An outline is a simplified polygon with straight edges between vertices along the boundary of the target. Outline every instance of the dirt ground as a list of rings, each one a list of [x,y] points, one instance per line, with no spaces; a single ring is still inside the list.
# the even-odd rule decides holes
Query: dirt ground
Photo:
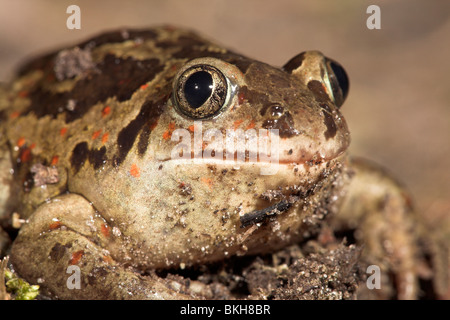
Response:
[[[350,76],[350,93],[342,109],[352,134],[351,153],[371,159],[383,165],[403,183],[412,194],[418,210],[435,226],[450,215],[450,89],[450,62],[450,0],[403,0],[387,1],[375,0],[370,2],[347,0],[300,1],[222,0],[111,1],[105,2],[81,1],[16,1],[0,0],[0,82],[8,81],[21,61],[25,58],[85,39],[102,31],[124,27],[142,27],[164,24],[180,25],[196,30],[223,45],[243,54],[268,63],[281,66],[295,55],[305,50],[317,49],[341,63]],[[369,4],[377,4],[381,9],[381,30],[370,30],[365,26],[369,15],[365,12]],[[76,3],[81,9],[81,30],[66,29],[67,7]]]

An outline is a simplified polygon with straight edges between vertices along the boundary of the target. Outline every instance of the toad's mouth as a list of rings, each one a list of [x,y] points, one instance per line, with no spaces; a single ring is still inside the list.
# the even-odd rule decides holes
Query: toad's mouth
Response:
[[[282,152],[266,154],[267,153],[256,153],[252,156],[248,150],[241,154],[237,152],[232,153],[225,150],[220,154],[211,153],[205,154],[202,152],[197,153],[191,152],[190,157],[189,154],[172,156],[172,157],[158,160],[163,162],[172,161],[181,163],[202,164],[200,163],[211,164],[234,165],[238,167],[243,164],[253,164],[262,166],[275,165],[299,165],[303,164],[314,165],[325,163],[340,157],[345,153],[345,150],[340,150],[336,153],[326,154],[325,155],[318,152],[313,154],[304,152],[298,152],[294,155],[291,149]]]
[[[296,134],[288,137],[279,134],[279,129],[258,129],[258,133],[254,128],[246,131],[240,130],[222,130],[210,128],[203,133],[201,124],[194,124],[193,133],[186,129],[177,129],[171,134],[170,143],[164,144],[155,150],[156,154],[156,160],[194,160],[210,162],[225,161],[233,161],[237,163],[258,163],[262,165],[269,163],[272,165],[301,164],[311,163],[316,164],[330,161],[342,155],[349,146],[350,138],[344,122],[332,137],[325,135],[321,129],[306,123],[295,130]]]

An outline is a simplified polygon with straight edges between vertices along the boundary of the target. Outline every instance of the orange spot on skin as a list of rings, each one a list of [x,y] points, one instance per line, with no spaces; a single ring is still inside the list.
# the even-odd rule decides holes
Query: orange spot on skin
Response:
[[[208,186],[210,190],[211,188],[212,190],[213,183],[212,179],[208,178],[201,178],[201,182]]]
[[[109,237],[110,233],[110,229],[108,225],[104,224],[102,224],[101,227],[101,232],[105,237]]]
[[[15,119],[15,118],[19,117],[20,113],[21,112],[16,111],[14,112],[12,112],[10,116],[11,119]]]
[[[188,129],[190,132],[194,132],[195,130],[195,126],[194,125],[190,125],[188,128]]]
[[[171,138],[171,133],[169,131],[165,131],[162,136],[163,138],[163,139],[167,140]]]
[[[145,90],[148,86],[148,84],[144,84],[142,85],[141,85],[140,89],[143,90]]]
[[[30,146],[30,149],[34,149],[36,146],[35,142],[34,144],[33,142]]]
[[[105,117],[110,114],[111,110],[111,108],[109,106],[105,106],[102,111],[102,117]]]
[[[175,123],[171,122],[170,122],[168,126],[168,130],[163,133],[163,139],[167,140],[170,139],[172,134],[175,129]]]
[[[103,256],[102,258],[104,262],[112,264],[110,263],[113,263],[113,261],[111,257],[109,256],[103,255]]]
[[[131,166],[130,173],[133,177],[138,178],[140,177],[140,171],[139,167],[135,164],[134,164]]]
[[[66,134],[67,130],[67,129],[68,128],[64,127],[60,129],[60,136],[64,136]]]
[[[246,127],[246,130],[251,129],[253,129],[255,127],[255,123],[254,120],[251,120],[250,124]]]
[[[25,143],[25,139],[26,138],[22,137],[18,139],[17,144],[18,147],[22,147]]]
[[[51,165],[54,166],[58,164],[59,160],[59,156],[56,155],[52,157],[51,161]]]
[[[53,222],[49,225],[49,229],[52,230],[54,230],[61,227],[62,225],[60,221],[55,221]]]
[[[78,251],[77,251],[73,253],[72,252],[72,256],[71,259],[69,263],[72,265],[74,265],[78,263],[81,259],[84,254],[84,251],[82,250]]]
[[[244,120],[236,120],[234,123],[234,130],[236,130],[240,125],[243,121]]]
[[[23,98],[28,96],[29,94],[29,92],[25,90],[21,91],[17,94],[21,97],[23,97]]]
[[[103,134],[101,140],[104,145],[108,140],[109,136],[109,132],[108,134],[107,132]]]
[[[20,161],[23,163],[27,162],[31,160],[31,150],[30,148],[27,148],[23,149],[23,150],[20,155]]]
[[[92,134],[92,140],[93,140],[97,139],[100,135],[102,131],[101,129],[96,131]]]

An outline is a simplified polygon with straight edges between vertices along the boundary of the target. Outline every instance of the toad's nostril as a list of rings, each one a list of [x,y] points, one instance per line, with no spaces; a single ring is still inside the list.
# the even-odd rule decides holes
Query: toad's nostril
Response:
[[[284,112],[284,108],[279,104],[275,104],[271,106],[270,111],[270,115],[273,117],[280,117],[282,116]]]

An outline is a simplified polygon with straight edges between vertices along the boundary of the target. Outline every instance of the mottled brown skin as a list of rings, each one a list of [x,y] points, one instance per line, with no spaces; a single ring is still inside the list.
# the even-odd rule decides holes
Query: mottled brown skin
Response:
[[[241,56],[216,45],[189,31],[167,27],[106,33],[71,49],[46,56],[23,67],[15,81],[0,92],[1,143],[0,172],[5,177],[0,185],[0,214],[8,214],[14,209],[26,221],[12,247],[11,260],[16,271],[29,282],[41,284],[44,293],[57,298],[102,298],[171,299],[207,297],[204,292],[154,275],[153,270],[188,266],[222,260],[234,255],[257,254],[273,251],[317,233],[324,218],[342,207],[340,226],[353,219],[346,216],[356,210],[357,216],[383,216],[375,222],[384,225],[384,215],[393,211],[387,226],[396,225],[396,237],[385,233],[363,234],[360,241],[371,243],[367,255],[386,264],[385,270],[398,274],[398,285],[389,289],[396,290],[399,298],[417,298],[416,239],[410,234],[411,214],[407,197],[387,179],[369,183],[386,191],[383,196],[369,191],[361,197],[359,183],[364,184],[366,171],[362,166],[351,164],[344,155],[350,141],[347,126],[335,102],[345,98],[343,94],[332,95],[324,79],[323,56],[316,51],[297,58],[281,69]],[[181,128],[192,130],[195,120],[179,112],[173,98],[174,83],[179,73],[193,59],[215,65],[237,88],[226,107],[217,114],[201,122],[203,131],[214,129],[278,129],[280,137],[278,171],[275,175],[261,176],[260,168],[268,164],[253,162],[235,163],[223,160],[171,160],[171,152],[179,142],[170,140],[174,131]],[[241,227],[241,217],[286,200],[290,205],[276,214]],[[58,168],[58,181],[36,187],[36,177],[31,172],[35,164]],[[69,265],[78,265],[81,271],[81,290],[71,290],[66,287]],[[261,196],[277,189],[277,196],[273,198]],[[370,224],[362,223],[362,230],[370,229]]]

